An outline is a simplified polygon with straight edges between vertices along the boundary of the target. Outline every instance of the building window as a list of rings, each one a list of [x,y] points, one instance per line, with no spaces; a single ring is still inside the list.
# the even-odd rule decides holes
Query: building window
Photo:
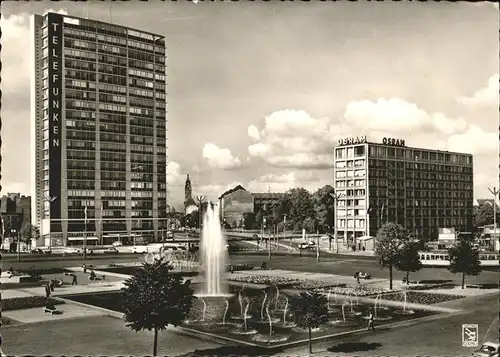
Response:
[[[336,151],[336,158],[346,158],[346,149],[344,148],[337,148]]]

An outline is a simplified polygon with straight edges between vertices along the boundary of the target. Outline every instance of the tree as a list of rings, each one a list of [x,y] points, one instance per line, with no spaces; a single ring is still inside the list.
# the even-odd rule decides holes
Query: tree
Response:
[[[146,330],[154,330],[153,356],[157,356],[158,331],[166,329],[170,325],[177,326],[183,322],[190,310],[194,301],[193,291],[190,287],[190,281],[182,282],[182,277],[171,273],[173,268],[168,262],[160,258],[151,263],[143,263],[143,269],[138,270],[136,274],[124,282],[125,287],[122,288],[124,315],[127,324],[125,325],[135,331]]]
[[[255,226],[255,214],[252,212],[245,212],[247,213],[243,213],[243,219],[244,227],[242,227],[246,230],[250,230],[254,228]]]
[[[492,204],[485,203],[479,207],[475,212],[475,217],[474,215],[475,223],[476,227],[478,227],[494,223],[494,208]],[[500,220],[500,209],[497,209],[497,222],[499,222]]]
[[[319,230],[323,233],[328,231],[329,227],[333,227],[334,223],[334,200],[330,194],[335,192],[334,188],[329,185],[325,185],[314,192],[312,196],[313,204],[316,215],[317,226]]]
[[[398,255],[395,264],[396,269],[400,271],[406,272],[406,276],[407,284],[409,284],[409,272],[415,272],[421,269],[422,265],[418,253],[420,245],[419,242],[410,242],[404,246]]]
[[[24,241],[26,244],[31,245],[31,240],[38,240],[40,237],[40,232],[38,227],[29,223],[26,223],[21,229],[20,235],[23,242]]]
[[[307,227],[303,225],[307,218],[315,220],[315,213],[311,194],[305,188],[294,188],[287,191],[280,200],[277,205],[280,218],[281,217],[287,214],[287,227],[293,227],[294,230],[300,230]],[[309,227],[310,223],[307,224]]]
[[[298,295],[291,298],[290,304],[291,310],[295,317],[295,321],[298,327],[308,329],[309,341],[309,352],[312,353],[312,339],[311,332],[312,328],[316,328],[328,321],[328,314],[327,299],[323,294],[313,291],[302,291]]]
[[[383,267],[387,267],[389,270],[389,286],[392,291],[393,285],[392,281],[393,279],[393,268],[396,264],[401,253],[405,247],[409,242],[409,233],[402,225],[391,222],[385,224],[378,230],[377,235],[375,249],[375,254],[378,258],[379,264]]]
[[[476,276],[480,274],[482,270],[479,259],[479,254],[477,250],[475,250],[470,242],[463,240],[459,240],[457,244],[453,247],[449,249],[450,264],[447,269],[452,273],[462,273],[462,281],[461,286],[463,290],[465,286],[465,276],[468,275]]]

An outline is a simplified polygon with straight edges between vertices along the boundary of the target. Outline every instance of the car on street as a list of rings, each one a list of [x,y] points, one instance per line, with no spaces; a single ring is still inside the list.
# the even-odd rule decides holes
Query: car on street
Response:
[[[70,247],[66,247],[63,252],[65,254],[78,254],[82,252],[82,250],[78,248]]]
[[[135,254],[143,254],[148,252],[148,250],[146,246],[134,246],[131,248],[131,252]]]
[[[311,241],[307,242],[301,243],[298,245],[299,249],[312,249],[316,248],[316,243],[314,241]]]
[[[473,357],[499,357],[500,343],[496,342],[485,342],[481,347],[473,352]]]
[[[123,246],[123,243],[119,241],[116,241],[112,243],[113,247]]]
[[[365,280],[371,279],[371,275],[369,273],[365,272],[359,272],[358,275],[360,279],[367,279]]]
[[[117,254],[119,252],[117,248],[115,247],[109,247],[104,250],[104,253],[111,254]]]
[[[1,276],[3,278],[10,278],[14,276],[15,275],[14,272],[9,270],[10,271],[2,271]]]
[[[31,254],[44,254],[44,251],[39,248],[36,248],[31,250]]]

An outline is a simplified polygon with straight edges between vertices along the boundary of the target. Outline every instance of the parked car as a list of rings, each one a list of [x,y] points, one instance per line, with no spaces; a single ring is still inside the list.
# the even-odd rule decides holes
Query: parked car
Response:
[[[359,272],[359,274],[358,275],[360,279],[371,279],[371,275],[369,273],[365,272]]]
[[[82,250],[78,248],[70,247],[66,247],[63,252],[65,254],[78,254],[82,252]]]
[[[474,351],[473,354],[474,357],[499,357],[500,343],[496,342],[485,342],[479,349]]]
[[[137,254],[142,254],[147,253],[148,250],[146,246],[133,246],[131,249],[132,253]]]
[[[112,243],[113,247],[123,246],[123,243],[120,241],[116,241]]]
[[[111,254],[117,254],[119,251],[114,247],[110,247],[106,249],[105,249],[104,253]]]
[[[10,278],[14,276],[15,275],[14,272],[9,270],[10,271],[2,271],[1,276],[3,278]]]

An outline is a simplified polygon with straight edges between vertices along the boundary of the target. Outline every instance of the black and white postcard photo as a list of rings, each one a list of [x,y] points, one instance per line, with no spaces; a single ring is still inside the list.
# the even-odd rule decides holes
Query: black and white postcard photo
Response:
[[[208,0],[41,1],[3,1],[1,10],[0,153],[0,356],[150,356],[154,357],[251,356],[360,356],[440,356],[499,357],[500,236],[499,3],[495,2]]]

